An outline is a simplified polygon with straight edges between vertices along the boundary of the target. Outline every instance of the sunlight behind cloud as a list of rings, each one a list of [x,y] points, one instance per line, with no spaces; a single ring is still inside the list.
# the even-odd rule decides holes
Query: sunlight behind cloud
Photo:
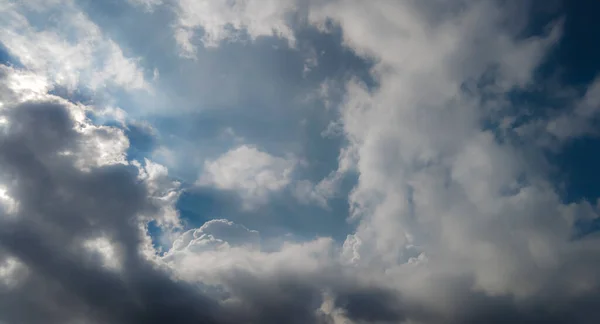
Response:
[[[10,324],[114,323],[309,324],[437,324],[514,323],[597,324],[600,314],[594,302],[600,299],[600,172],[594,165],[598,161],[600,110],[600,52],[587,35],[600,32],[600,21],[589,14],[600,8],[583,2],[472,0],[441,1],[381,0],[230,0],[26,1],[0,0],[0,322]]]

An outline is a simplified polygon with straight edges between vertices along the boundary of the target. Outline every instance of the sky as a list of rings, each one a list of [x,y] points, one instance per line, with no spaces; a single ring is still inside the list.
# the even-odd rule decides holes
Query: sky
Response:
[[[277,324],[442,324],[499,323],[590,324],[600,322],[600,141],[600,18],[600,3],[593,0],[101,0],[0,0],[0,324],[135,324],[140,323]]]

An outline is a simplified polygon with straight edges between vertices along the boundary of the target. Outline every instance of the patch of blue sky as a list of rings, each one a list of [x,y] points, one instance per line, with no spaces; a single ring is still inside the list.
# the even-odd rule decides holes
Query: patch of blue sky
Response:
[[[23,66],[21,62],[20,62],[18,58],[14,57],[4,45],[1,41],[0,43],[0,64],[11,66],[18,68],[23,68]]]
[[[153,131],[147,125],[130,123],[124,128],[125,135],[129,138],[130,146],[127,152],[128,159],[142,161],[146,158],[151,158],[152,152],[157,148],[157,138]]]
[[[170,248],[170,246],[166,246],[160,239],[163,233],[163,229],[154,221],[150,221],[147,225],[147,231],[151,239],[153,248],[157,251],[159,255],[164,255]]]
[[[586,1],[564,2],[564,35],[551,57],[549,64],[554,67],[554,74],[562,84],[567,85],[580,96],[600,73],[600,61],[596,58],[600,57],[600,44],[597,37],[600,33],[600,21],[596,15],[600,10],[600,2],[596,1],[584,0]],[[600,139],[589,137],[581,137],[568,142],[558,152],[550,152],[552,160],[557,167],[556,174],[560,175],[564,190],[563,194],[566,202],[572,202],[584,199],[594,204],[600,196],[600,171],[597,167],[600,162]],[[594,121],[594,129],[600,127],[599,121]],[[566,105],[561,107],[566,110]],[[545,76],[551,76],[548,72]]]
[[[560,11],[545,11],[540,6],[526,36],[530,36],[546,32],[543,27],[553,20],[563,19],[563,35],[559,41],[535,73],[533,85],[522,88],[514,89],[508,94],[506,103],[499,112],[503,116],[495,116],[485,121],[483,127],[496,132],[498,139],[503,140],[507,134],[521,126],[572,109],[575,100],[582,97],[588,87],[596,78],[600,72],[600,64],[597,59],[600,55],[600,45],[597,41],[597,36],[600,32],[600,22],[595,15],[600,9],[600,3],[595,1],[561,2]],[[586,200],[594,204],[600,196],[600,172],[596,166],[600,163],[600,141],[591,135],[570,139],[559,148],[551,147],[546,152],[546,157],[552,165],[552,174],[562,197],[566,203]],[[510,129],[501,129],[503,120],[501,117],[511,118]],[[476,86],[480,88],[485,86],[485,80],[478,80]],[[589,121],[595,129],[600,126],[597,120]],[[513,132],[512,140],[521,140]]]
[[[597,235],[600,231],[600,218],[596,218],[594,219],[578,220],[574,225],[574,231],[573,229],[572,239],[575,240],[585,239],[588,236],[593,235]]]
[[[524,139],[515,132],[519,127],[569,111],[600,74],[600,44],[597,40],[600,33],[600,22],[597,18],[597,14],[600,10],[600,2],[587,0],[574,2],[560,1],[560,10],[547,10],[534,2],[534,18],[522,37],[529,37],[545,33],[547,24],[562,18],[563,24],[563,35],[560,40],[548,54],[541,65],[535,72],[533,84],[513,89],[501,98],[506,101],[496,115],[492,115],[483,121],[482,127],[494,132],[498,141],[510,140],[514,144]],[[564,203],[587,201],[595,207],[600,197],[600,142],[596,133],[586,136],[574,137],[557,146],[549,146],[544,153],[544,157],[548,162],[548,172]],[[573,226],[573,239],[581,239],[600,231],[600,219],[578,220]],[[463,86],[465,93],[472,91],[480,91],[495,78],[492,68],[487,76]],[[491,93],[487,96],[483,95],[483,101],[496,101],[500,98]],[[600,120],[588,120],[593,129],[600,129]],[[510,125],[507,129],[505,122],[510,120]]]

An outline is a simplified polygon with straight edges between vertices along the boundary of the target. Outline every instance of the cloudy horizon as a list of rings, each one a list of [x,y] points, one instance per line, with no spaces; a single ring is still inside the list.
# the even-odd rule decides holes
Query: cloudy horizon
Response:
[[[595,1],[537,0],[228,0],[0,0],[0,324],[202,323],[405,324],[526,323],[589,324],[600,322],[600,190],[599,153],[600,82],[599,5]]]

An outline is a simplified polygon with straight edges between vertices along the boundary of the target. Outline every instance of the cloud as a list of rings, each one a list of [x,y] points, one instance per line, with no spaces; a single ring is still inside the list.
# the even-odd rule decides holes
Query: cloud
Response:
[[[254,39],[260,36],[278,36],[289,40],[292,45],[294,41],[294,34],[287,21],[289,13],[295,9],[297,5],[295,0],[278,1],[274,0],[261,0],[216,2],[207,0],[198,1],[186,0],[178,0],[178,25],[176,29],[176,38],[185,56],[193,56],[196,51],[195,46],[191,42],[197,28],[203,28],[202,42],[206,46],[211,47],[218,46],[222,40],[235,40],[243,32],[247,33],[250,38]]]
[[[290,177],[295,165],[295,161],[291,159],[276,157],[263,152],[252,146],[243,145],[229,151],[218,158],[214,160],[209,160],[204,163],[204,172],[197,183],[200,185],[211,185],[223,190],[231,190],[239,193],[241,197],[244,201],[245,207],[250,208],[266,203],[270,195],[284,189],[291,181]]]
[[[8,218],[4,212],[1,217],[0,248],[4,281],[12,283],[5,288],[0,289],[0,320],[10,323],[62,323],[76,321],[96,323],[133,323],[172,320],[176,322],[196,321],[212,317],[208,299],[169,279],[167,274],[156,270],[153,264],[141,254],[145,240],[141,215],[152,215],[160,211],[149,193],[145,183],[138,180],[135,169],[119,163],[90,165],[88,170],[79,169],[77,156],[88,156],[99,152],[87,145],[89,135],[78,130],[82,121],[76,119],[77,105],[47,94],[34,100],[6,100],[20,96],[17,91],[3,98],[2,114],[8,121],[9,127],[0,136],[0,163],[3,169],[0,177],[6,192],[20,207]],[[168,294],[190,300],[188,306],[167,304]],[[3,88],[10,90],[6,75],[16,71],[4,67]],[[23,267],[22,271],[11,271],[15,267]],[[66,151],[74,154],[59,154]],[[90,248],[98,253],[90,253]]]
[[[174,244],[173,249],[176,251],[186,249],[195,250],[197,245],[201,247],[205,242],[218,243],[217,245],[226,244],[229,246],[247,246],[249,247],[258,246],[260,237],[257,231],[250,230],[243,226],[223,219],[213,220],[207,222],[197,229],[188,231],[182,235],[180,239]],[[215,248],[209,248],[212,250]]]
[[[172,179],[169,176],[167,168],[146,158],[143,165],[136,160],[131,163],[139,169],[138,178],[145,184],[148,191],[149,195],[154,202],[155,206],[160,207],[160,211],[151,217],[152,220],[156,221],[158,225],[163,226],[167,229],[172,230],[181,228],[181,221],[179,217],[179,213],[175,206],[181,194],[180,188],[181,183]]]
[[[595,303],[600,296],[600,246],[598,235],[573,236],[577,222],[599,220],[599,206],[586,201],[565,204],[544,158],[547,147],[505,125],[517,137],[505,136],[493,126],[508,118],[518,119],[521,102],[510,100],[516,91],[527,91],[538,82],[536,73],[561,37],[563,24],[558,20],[533,36],[516,14],[525,10],[526,2],[498,1],[425,2],[344,0],[315,2],[305,7],[308,22],[323,33],[339,33],[345,47],[372,64],[369,81],[356,77],[335,79],[331,84],[346,84],[341,102],[333,90],[322,88],[323,99],[339,120],[322,122],[317,137],[331,124],[328,134],[343,137],[336,170],[327,170],[316,181],[295,179],[302,159],[283,153],[289,147],[237,144],[221,155],[202,153],[203,169],[196,185],[234,192],[243,201],[242,217],[248,210],[281,202],[279,194],[288,190],[299,199],[325,206],[344,193],[342,183],[348,173],[358,178],[348,195],[349,221],[356,226],[342,243],[327,237],[291,235],[274,237],[268,230],[257,231],[245,222],[235,223],[221,215],[195,228],[185,227],[176,205],[185,184],[174,180],[168,168],[143,156],[132,162],[125,116],[117,126],[95,124],[90,113],[104,110],[50,94],[54,85],[99,87],[107,82],[127,90],[142,85],[138,67],[123,55],[111,66],[112,54],[121,52],[87,16],[67,2],[66,25],[38,31],[27,9],[47,13],[53,3],[40,1],[6,5],[7,48],[25,60],[27,70],[1,66],[0,75],[0,321],[10,323],[316,323],[320,324],[399,323],[596,323],[600,315]],[[294,41],[296,33],[287,20],[299,4],[287,1],[179,2],[175,21],[181,47],[194,55],[193,36],[203,28],[205,45],[215,45],[244,33],[251,38],[276,35]],[[597,87],[594,82],[580,98],[572,98],[566,113],[544,115],[525,124],[560,142],[594,134],[592,128],[597,102]],[[244,103],[245,115],[260,120],[260,125],[288,127]],[[161,256],[152,245],[155,240],[174,244]],[[251,137],[232,126],[233,141],[249,142]],[[292,109],[274,111],[298,123]],[[175,128],[185,128],[187,115],[174,119]],[[213,124],[214,115],[199,113],[207,125]],[[169,80],[169,70],[161,68],[160,83]],[[320,60],[306,79],[328,63]],[[87,57],[100,57],[101,65],[89,64]],[[302,77],[303,60],[299,60],[298,78]],[[161,233],[154,233],[149,224],[156,224]],[[58,42],[72,35],[76,41]],[[200,84],[187,82],[192,91]],[[227,128],[217,125],[215,134]]]
[[[441,317],[428,319],[423,322],[468,322],[481,310],[487,316],[497,316],[494,309],[484,310],[478,306],[451,302],[450,310],[442,308],[443,298],[469,298],[480,293],[488,300],[517,299],[500,307],[506,307],[507,317],[516,321],[541,320],[545,316],[517,311],[519,305],[541,305],[545,303],[588,309],[578,302],[598,292],[598,276],[586,271],[587,289],[576,284],[582,273],[564,268],[574,258],[581,258],[581,268],[594,268],[596,260],[588,254],[597,248],[597,239],[573,242],[569,236],[575,220],[580,217],[597,219],[597,210],[583,204],[564,205],[552,184],[546,169],[537,164],[543,151],[536,145],[523,145],[518,141],[497,141],[492,131],[483,129],[483,123],[493,112],[482,98],[491,94],[498,98],[508,97],[512,90],[525,88],[534,81],[534,73],[561,35],[561,23],[552,24],[542,36],[520,38],[503,26],[508,14],[495,1],[464,2],[461,10],[438,12],[436,6],[415,6],[408,2],[378,2],[341,1],[326,5],[322,11],[311,12],[311,20],[320,25],[332,19],[343,31],[345,44],[357,52],[378,62],[372,70],[380,84],[376,90],[367,89],[360,81],[349,81],[340,121],[351,152],[356,152],[355,169],[359,174],[358,183],[349,198],[358,228],[345,242],[342,256],[357,267],[384,274],[386,285],[395,285],[410,300],[415,297],[425,303],[429,313]],[[442,288],[430,288],[416,271],[423,271],[452,287],[446,296]],[[465,90],[465,84],[490,76],[489,85]],[[548,291],[570,291],[559,297]],[[470,278],[462,283],[459,277]]]
[[[493,2],[474,2],[461,11],[435,23],[427,21],[433,10],[418,8],[402,2],[395,5],[382,1],[366,7],[360,3],[349,1],[325,7],[322,15],[335,19],[344,31],[344,39],[351,48],[364,55],[374,57],[378,62],[374,69],[381,86],[371,93],[358,82],[350,82],[347,87],[347,101],[341,112],[344,131],[351,144],[351,150],[357,152],[357,169],[360,174],[359,183],[350,197],[355,216],[363,219],[356,234],[364,246],[369,245],[368,258],[380,258],[380,262],[395,264],[402,260],[405,247],[427,242],[418,242],[424,234],[419,228],[442,220],[443,211],[432,210],[423,202],[416,201],[417,189],[430,182],[440,187],[431,198],[435,201],[446,198],[448,204],[463,204],[462,199],[482,199],[463,203],[475,204],[477,209],[471,211],[473,217],[487,207],[486,202],[495,203],[526,168],[518,164],[519,154],[512,147],[495,143],[480,127],[480,119],[487,114],[477,101],[461,92],[461,86],[471,79],[478,79],[494,67],[494,84],[501,93],[530,82],[533,71],[557,37],[556,27],[544,37],[519,40],[501,28],[503,13]],[[460,198],[450,189],[457,171],[463,168],[468,172],[469,183],[459,183],[460,190],[467,190],[466,197]],[[480,162],[483,173],[473,172],[477,158],[489,159]],[[500,156],[503,160],[489,160],[490,156]],[[469,151],[473,144],[481,152]],[[423,217],[421,226],[420,208],[424,208]],[[473,142],[473,138],[482,140],[484,144]],[[478,154],[472,157],[462,158],[466,154]]]
[[[596,135],[594,124],[597,119],[598,111],[600,107],[600,79],[596,79],[587,88],[583,97],[576,100],[573,109],[569,109],[565,112],[556,116],[545,122],[546,127],[545,131],[561,142],[588,135]]]
[[[318,310],[322,300],[322,289],[326,287],[326,279],[332,275],[322,273],[331,262],[332,241],[328,239],[320,239],[312,242],[295,244],[288,243],[272,252],[265,252],[261,246],[259,233],[225,220],[215,220],[207,223],[200,228],[183,234],[163,259],[174,271],[178,277],[187,281],[211,286],[223,290],[223,301],[232,311],[232,322],[247,321],[253,323],[278,323],[282,321],[293,323],[326,323],[327,316],[320,314]],[[317,279],[325,285],[320,287]]]
[[[164,2],[161,0],[127,0],[132,4],[141,7],[148,12],[151,12],[155,9],[153,8],[160,5]]]
[[[49,2],[38,3],[28,2],[10,2],[0,7],[0,11],[4,18],[1,23],[0,41],[23,65],[41,75],[46,75],[52,82],[73,90],[80,86],[92,89],[100,89],[113,85],[133,90],[138,89],[148,89],[149,85],[144,78],[144,74],[134,58],[128,58],[114,41],[103,34],[101,29],[94,23],[69,0],[60,4]],[[53,15],[56,19],[47,19]],[[40,25],[46,27],[40,30]]]
[[[0,108],[7,112],[18,113],[18,109],[10,106],[18,103],[31,102],[33,107],[38,100],[59,105],[69,105],[68,113],[74,121],[74,131],[81,136],[77,144],[86,148],[85,150],[71,150],[67,148],[57,153],[67,156],[71,156],[76,159],[77,166],[81,169],[88,169],[92,167],[112,164],[116,163],[127,164],[126,157],[126,151],[129,146],[129,140],[120,129],[110,127],[93,125],[86,121],[86,114],[95,110],[80,104],[70,103],[59,97],[48,97],[47,93],[52,87],[46,77],[30,72],[19,70],[2,65],[0,69],[0,77],[5,78],[0,90],[3,104]],[[12,124],[6,115],[7,127],[13,131],[19,130],[24,131],[37,125],[26,124],[33,120],[28,120],[21,124]],[[50,138],[64,135],[57,134],[55,130],[50,129],[42,135]],[[44,104],[37,108],[41,114],[47,113]]]

